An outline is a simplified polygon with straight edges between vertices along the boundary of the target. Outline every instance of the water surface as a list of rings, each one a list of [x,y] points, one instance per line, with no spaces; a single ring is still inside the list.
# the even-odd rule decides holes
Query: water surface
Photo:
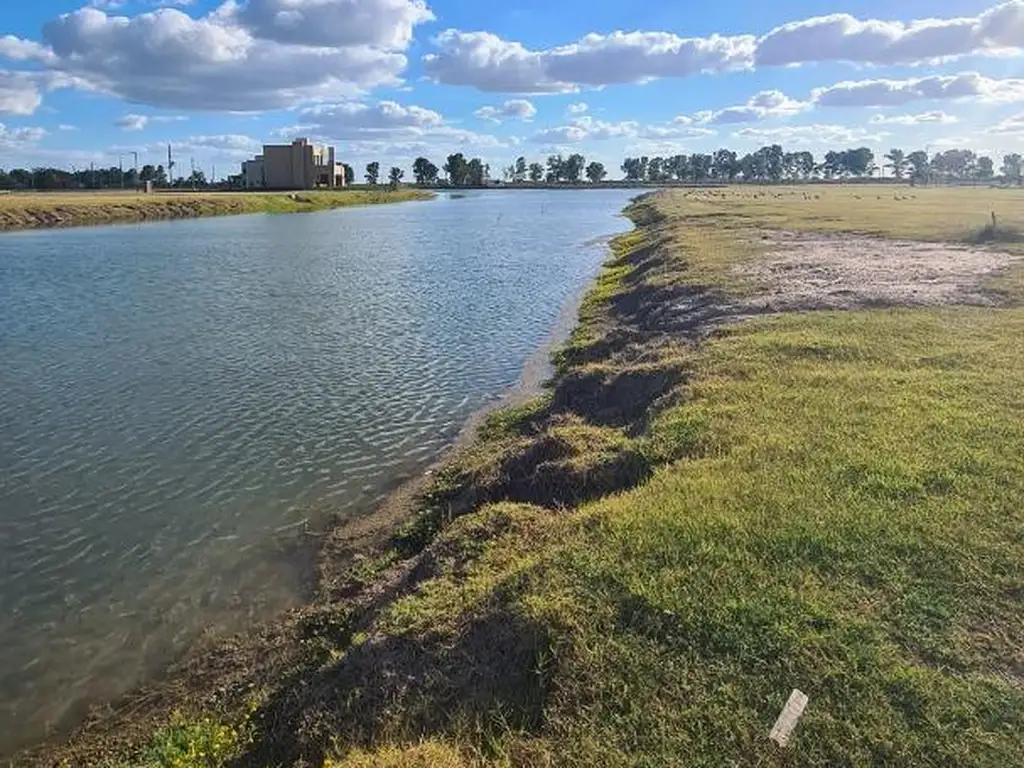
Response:
[[[397,478],[420,470],[454,439],[467,417],[517,381],[524,363],[547,338],[561,309],[592,277],[606,253],[595,237],[626,228],[618,215],[630,191],[582,192],[515,191],[302,215],[239,217],[3,235],[0,247],[0,754],[80,717],[86,702],[112,698],[164,666],[206,630],[235,631],[297,601],[304,572],[294,553],[306,530],[323,526],[329,517],[366,513]]]

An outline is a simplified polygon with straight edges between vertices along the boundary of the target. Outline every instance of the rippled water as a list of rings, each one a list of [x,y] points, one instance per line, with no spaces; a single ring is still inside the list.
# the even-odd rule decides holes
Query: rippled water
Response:
[[[294,555],[304,527],[324,524],[323,515],[364,513],[398,477],[418,471],[454,439],[467,416],[516,382],[524,363],[549,335],[562,306],[588,282],[605,254],[593,238],[625,228],[617,217],[629,193],[516,191],[305,215],[241,217],[0,235],[0,754],[81,716],[85,702],[112,697],[163,666],[208,627],[233,631],[296,601],[303,575]]]

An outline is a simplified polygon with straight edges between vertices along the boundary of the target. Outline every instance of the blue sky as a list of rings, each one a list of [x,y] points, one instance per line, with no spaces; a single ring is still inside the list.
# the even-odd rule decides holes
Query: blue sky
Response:
[[[812,151],[867,145],[876,150],[963,147],[998,156],[1024,147],[1024,1],[903,0],[899,3],[811,0],[785,4],[732,0],[710,3],[685,0],[91,0],[51,0],[33,3],[5,2],[0,28],[0,167],[113,165],[134,151],[142,162],[161,162],[170,142],[183,168],[190,158],[222,177],[262,144],[302,135],[336,144],[342,158],[359,168],[371,160],[408,169],[421,154],[439,164],[453,150],[484,158],[495,172],[519,155],[540,160],[554,152],[578,152],[605,163],[615,176],[626,155],[711,151],[722,146],[747,152],[769,142]]]

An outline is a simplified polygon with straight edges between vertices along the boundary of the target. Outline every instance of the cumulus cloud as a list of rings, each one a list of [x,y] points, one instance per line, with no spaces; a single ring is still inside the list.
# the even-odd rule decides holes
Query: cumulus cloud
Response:
[[[301,124],[282,127],[274,131],[275,135],[286,136],[308,135],[320,140],[342,144],[347,155],[415,153],[450,151],[473,148],[494,148],[507,146],[510,141],[452,126],[436,111],[414,105],[402,105],[392,101],[381,101],[374,104],[355,102],[316,105],[300,110]]]
[[[518,119],[524,121],[530,121],[537,115],[537,109],[530,101],[520,99],[506,101],[500,106],[484,106],[475,111],[474,115],[480,119],[498,123],[505,119]]]
[[[125,131],[140,131],[146,128],[149,121],[148,117],[144,115],[132,114],[128,114],[118,118],[115,122],[116,126]]]
[[[42,103],[42,95],[41,88],[38,78],[32,73],[5,71],[0,71],[0,113],[19,115],[32,115]]]
[[[518,42],[504,40],[489,32],[464,32],[450,28],[433,40],[441,51],[424,57],[425,69],[434,80],[448,84],[472,86],[485,91],[535,94],[571,92],[581,87],[646,81],[661,77],[681,77],[703,71],[718,71],[745,66],[749,60],[754,40],[753,36],[696,38],[683,38],[664,32],[617,32],[607,35],[590,34],[571,44],[543,51],[531,51]]]
[[[585,115],[564,125],[543,130],[530,137],[531,142],[543,144],[570,144],[590,140],[627,139],[644,139],[659,140],[696,138],[713,135],[715,131],[704,128],[694,127],[688,118],[678,118],[670,123],[643,125],[635,121],[612,122],[599,120]]]
[[[402,50],[412,41],[414,27],[435,18],[423,0],[250,0],[245,5],[232,7],[228,15],[250,30],[255,37],[283,43],[333,48],[348,46],[370,46],[388,50]]]
[[[772,90],[759,92],[753,96],[743,105],[729,107],[714,111],[706,111],[698,113],[691,118],[693,123],[712,125],[726,125],[744,123],[759,122],[772,117],[789,116],[806,110],[810,104],[792,99],[780,91]]]
[[[660,78],[680,78],[703,72],[715,72],[826,61],[844,61],[859,64],[919,64],[977,54],[999,54],[1024,48],[1024,0],[1009,0],[975,17],[918,20],[907,23],[858,19],[846,13],[798,20],[778,27],[759,37],[751,34],[686,38],[664,31],[614,32],[610,34],[588,34],[574,43],[535,51],[518,42],[505,40],[489,32],[449,29],[434,39],[439,51],[423,57],[427,73],[437,82],[469,86],[485,91],[543,94],[575,91],[582,87],[644,82]]]
[[[351,139],[394,138],[402,136],[422,136],[426,131],[444,124],[444,118],[435,111],[414,105],[404,106],[392,101],[382,101],[372,105],[355,102],[345,102],[337,104],[323,104],[301,110],[299,114],[309,121],[305,127],[312,132],[326,133],[336,139]]]
[[[795,126],[782,126],[774,128],[743,128],[733,133],[732,137],[763,143],[776,143],[798,145],[813,145],[865,143],[876,143],[882,140],[887,134],[880,132],[873,133],[864,129],[832,124],[811,124]]]
[[[292,107],[305,101],[353,97],[380,85],[398,86],[407,61],[403,51],[410,43],[415,26],[434,17],[423,0],[250,0],[246,3],[229,0],[205,16],[193,17],[177,8],[163,7],[133,16],[110,15],[99,8],[87,7],[61,15],[44,25],[42,43],[9,36],[0,39],[0,57],[39,62],[53,72],[61,72],[76,84],[141,104],[175,108],[248,111]]]
[[[958,122],[958,118],[943,111],[931,111],[922,113],[885,116],[887,115],[875,115],[870,119],[871,124],[886,125],[895,125],[910,126],[928,124],[953,124]]]
[[[986,133],[1000,135],[1007,135],[1024,136],[1024,113],[1020,113],[1003,120],[997,124],[986,129]]]
[[[952,75],[938,75],[900,80],[884,79],[874,79],[858,81],[847,81],[813,91],[812,100],[817,106],[830,107],[887,107],[902,106],[916,101],[970,99],[996,103],[1014,102],[1024,100],[1024,80],[1018,79],[999,80],[986,77],[975,72]]]
[[[21,127],[13,129],[0,122],[0,149],[14,149],[38,142],[47,134],[46,130],[40,127]]]
[[[582,115],[588,112],[589,108],[588,104],[581,102],[570,104],[567,108],[567,114],[574,116]]]

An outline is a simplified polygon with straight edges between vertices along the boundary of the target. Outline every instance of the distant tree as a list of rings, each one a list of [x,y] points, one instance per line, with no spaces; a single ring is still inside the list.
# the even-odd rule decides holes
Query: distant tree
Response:
[[[379,162],[374,161],[366,165],[366,172],[365,176],[366,182],[370,185],[377,185],[379,180],[380,166]]]
[[[561,182],[564,176],[564,172],[565,160],[561,154],[557,155],[552,155],[547,158],[546,165],[545,181],[550,184],[555,184]]]
[[[607,175],[607,171],[602,163],[594,161],[589,164],[586,169],[586,175],[589,181],[594,184],[600,184]]]
[[[1002,168],[1002,174],[1007,182],[1014,183],[1021,185],[1024,178],[1024,158],[1018,153],[1012,153],[1004,156]]]
[[[155,180],[156,174],[156,168],[151,164],[144,164],[139,173],[139,181],[144,184]]]
[[[401,181],[404,176],[404,170],[398,167],[391,167],[389,173],[389,184],[392,189],[396,190],[401,182]]]
[[[884,167],[892,169],[894,178],[898,180],[903,179],[909,164],[907,157],[904,151],[897,148],[893,148],[885,155],[885,159],[890,160]]]
[[[528,174],[529,180],[533,183],[538,183],[542,181],[544,174],[544,168],[540,163],[534,162],[529,165]]]
[[[738,157],[736,152],[724,149],[720,149],[714,153],[712,163],[712,173],[715,179],[732,182],[739,175],[741,168]]]
[[[576,184],[580,182],[585,168],[585,159],[583,155],[577,153],[569,156],[565,161],[562,168],[562,173],[563,177],[566,182]]]
[[[516,183],[521,183],[526,180],[528,173],[528,167],[525,157],[519,156],[515,163],[515,170],[513,176],[513,181]]]
[[[986,182],[994,178],[994,163],[991,157],[986,156],[982,156],[977,158],[976,174],[976,178],[981,181]]]
[[[622,164],[621,169],[625,175],[626,182],[636,182],[641,181],[644,177],[645,168],[642,165],[640,159],[626,157]]]
[[[870,174],[874,164],[874,154],[870,148],[862,147],[841,153],[842,162],[842,166],[844,174],[860,177]]]
[[[207,181],[203,171],[198,169],[193,171],[186,181],[187,185],[194,189],[199,189],[207,186]]]
[[[688,180],[690,176],[690,171],[689,158],[685,155],[679,154],[665,160],[663,168],[666,177],[680,182],[684,182]]]
[[[918,150],[913,152],[905,158],[910,170],[910,178],[913,183],[927,183],[930,177],[931,167],[929,158],[926,152]]]
[[[640,180],[644,180],[648,178],[649,157],[643,156],[639,159],[640,165]]]
[[[452,186],[464,186],[468,185],[469,173],[468,163],[462,152],[449,155],[443,169],[447,177],[448,183]]]
[[[966,150],[952,149],[935,155],[931,162],[931,168],[935,177],[947,181],[975,178],[977,169],[977,156],[972,150]]]
[[[647,180],[651,182],[658,183],[664,180],[664,161],[662,157],[654,157],[649,160],[647,167]]]
[[[481,159],[477,158],[473,158],[467,165],[467,184],[471,186],[483,186],[488,176],[488,166],[483,163]]]
[[[355,172],[353,167],[346,163],[342,163],[343,168],[345,185],[348,186],[353,184],[355,180]]]
[[[154,185],[160,187],[164,187],[168,186],[168,175],[163,165],[158,165],[155,170],[154,177],[153,176]]]
[[[439,170],[431,161],[424,157],[419,157],[414,161],[413,170],[416,184],[420,186],[426,186],[436,184],[438,178]]]
[[[691,155],[689,160],[692,177],[696,183],[702,183],[706,181],[710,178],[713,161],[712,155],[696,153]]]
[[[776,144],[762,149],[765,155],[765,163],[766,171],[769,181],[778,182],[782,180],[785,172],[785,167],[784,163],[785,155],[783,148],[780,145]]]

